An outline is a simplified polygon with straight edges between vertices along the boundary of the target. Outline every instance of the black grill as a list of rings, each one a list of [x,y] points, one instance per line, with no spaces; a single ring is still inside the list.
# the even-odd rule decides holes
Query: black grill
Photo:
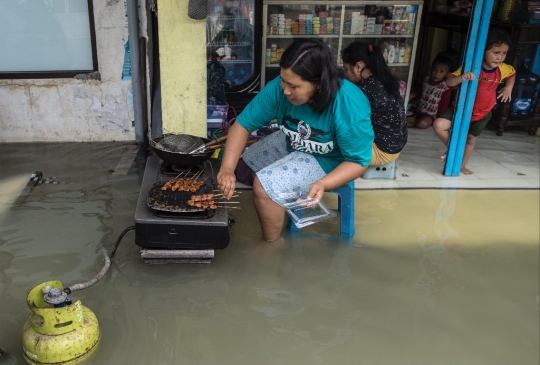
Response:
[[[230,220],[227,208],[219,207],[215,210],[190,207],[195,209],[188,209],[187,203],[183,205],[195,192],[179,192],[173,195],[167,196],[181,210],[186,210],[180,212],[151,209],[148,204],[153,199],[149,193],[154,186],[161,186],[167,181],[177,176],[178,172],[167,172],[170,167],[162,166],[163,162],[156,156],[151,154],[148,158],[135,214],[135,240],[137,245],[147,249],[199,250],[203,249],[223,249],[229,244],[229,230],[232,220]],[[210,159],[199,166],[193,167],[190,175],[194,171],[205,171],[197,178],[206,182],[196,194],[212,193],[215,189],[216,176],[220,166],[219,159]],[[157,190],[153,193],[157,196],[161,194]]]

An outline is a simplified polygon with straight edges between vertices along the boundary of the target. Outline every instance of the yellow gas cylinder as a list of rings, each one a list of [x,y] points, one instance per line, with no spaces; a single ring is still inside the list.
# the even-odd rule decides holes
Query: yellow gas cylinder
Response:
[[[63,284],[59,281],[49,281],[38,285],[30,291],[27,297],[27,304],[30,309],[30,317],[24,326],[22,339],[23,353],[27,362],[33,365],[54,364],[71,365],[79,363],[87,359],[97,347],[100,336],[99,326],[95,314],[78,300],[73,303],[66,304],[67,294],[63,292]]]

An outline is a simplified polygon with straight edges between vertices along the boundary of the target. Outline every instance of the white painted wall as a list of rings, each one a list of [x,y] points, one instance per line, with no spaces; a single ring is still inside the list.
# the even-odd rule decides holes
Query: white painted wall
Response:
[[[124,141],[135,140],[134,128],[132,124],[133,114],[128,105],[128,91],[132,81],[122,81],[121,77],[124,58],[124,42],[127,38],[128,32],[123,0],[93,0],[99,70],[102,80],[50,79],[0,80],[0,142],[71,141]],[[146,37],[146,0],[139,0],[140,35]]]

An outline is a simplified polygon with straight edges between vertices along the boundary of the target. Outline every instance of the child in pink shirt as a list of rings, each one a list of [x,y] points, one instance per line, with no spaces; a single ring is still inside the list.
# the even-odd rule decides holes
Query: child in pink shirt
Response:
[[[447,57],[439,56],[433,60],[431,67],[431,72],[430,76],[426,76],[423,82],[421,95],[412,94],[410,98],[420,97],[419,103],[416,109],[416,128],[425,129],[431,126],[436,117],[446,110],[450,104],[452,89],[446,85],[446,79],[450,72],[452,63]]]

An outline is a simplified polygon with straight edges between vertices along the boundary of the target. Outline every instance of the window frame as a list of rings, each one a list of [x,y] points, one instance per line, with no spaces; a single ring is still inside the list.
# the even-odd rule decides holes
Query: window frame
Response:
[[[88,11],[90,34],[92,61],[92,70],[65,70],[43,71],[16,71],[12,72],[0,71],[0,79],[50,79],[71,78],[81,74],[89,74],[98,71],[98,66],[97,47],[94,15],[93,0],[86,0],[88,5]]]

